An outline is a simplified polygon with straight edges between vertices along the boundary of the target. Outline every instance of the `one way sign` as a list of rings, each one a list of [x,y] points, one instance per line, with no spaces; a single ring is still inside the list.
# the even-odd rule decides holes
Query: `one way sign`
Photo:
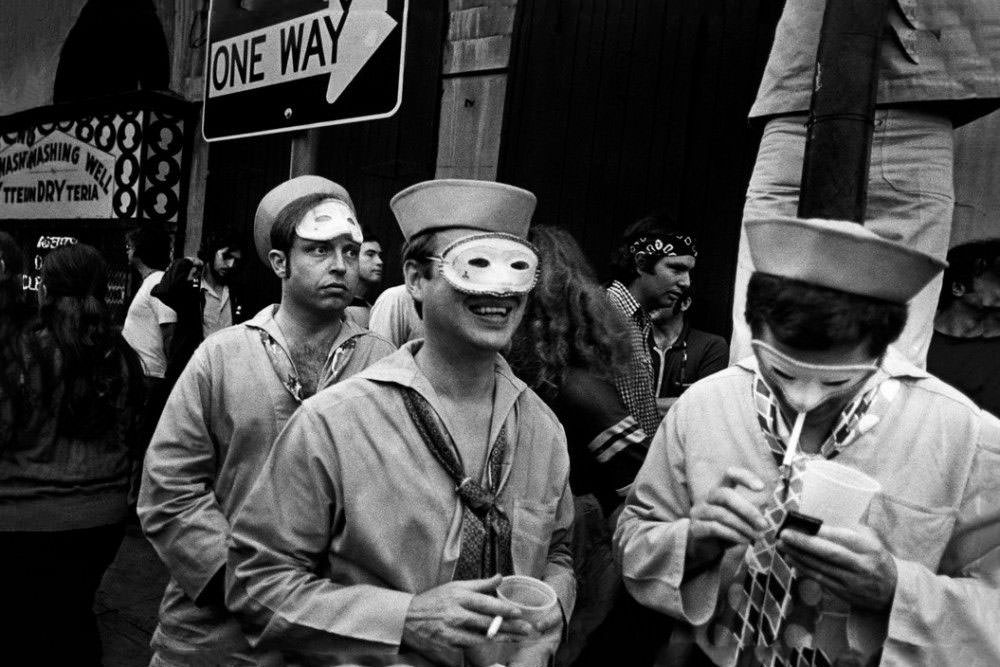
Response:
[[[206,140],[211,141],[389,117],[398,110],[401,100],[407,11],[409,0],[211,0],[205,79],[203,131]]]

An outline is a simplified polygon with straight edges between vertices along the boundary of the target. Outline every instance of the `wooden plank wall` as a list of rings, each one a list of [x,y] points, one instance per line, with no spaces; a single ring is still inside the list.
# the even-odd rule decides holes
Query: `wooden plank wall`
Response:
[[[511,41],[517,0],[449,0],[449,26],[444,47],[442,99],[436,176],[440,178],[456,177],[492,180],[496,177]]]
[[[695,325],[728,336],[733,282],[743,199],[759,141],[759,130],[749,126],[746,117],[762,73],[784,0],[522,0],[518,3],[498,174],[500,180],[524,186],[539,195],[536,222],[561,225],[575,233],[599,271],[603,270],[616,235],[627,225],[645,213],[663,208],[684,220],[699,234],[701,251],[695,276],[696,304],[693,313]]]

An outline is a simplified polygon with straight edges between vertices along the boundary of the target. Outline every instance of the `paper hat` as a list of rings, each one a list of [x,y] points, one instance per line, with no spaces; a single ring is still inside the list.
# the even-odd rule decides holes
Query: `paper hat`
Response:
[[[907,303],[948,264],[929,255],[882,238],[860,224],[840,220],[806,219],[775,216],[749,220],[745,224],[750,251],[756,271],[776,275],[854,294],[878,298],[895,303]]]
[[[270,264],[267,255],[272,248],[270,235],[275,219],[282,209],[291,202],[301,197],[311,194],[328,194],[346,202],[354,212],[355,207],[346,189],[331,180],[316,175],[303,175],[291,179],[280,184],[268,192],[262,199],[256,210],[254,226],[254,237],[256,249],[261,260],[265,265]]]
[[[403,190],[392,198],[390,205],[406,240],[422,232],[438,229],[467,228],[492,232],[501,232],[522,238],[526,237],[537,199],[531,192],[514,186],[488,181],[453,179],[442,179],[418,183]]]

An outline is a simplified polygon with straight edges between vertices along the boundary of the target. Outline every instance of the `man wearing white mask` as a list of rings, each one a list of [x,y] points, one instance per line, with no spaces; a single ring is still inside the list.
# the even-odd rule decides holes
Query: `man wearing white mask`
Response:
[[[691,387],[674,405],[655,437],[620,520],[614,540],[627,588],[638,601],[682,621],[671,640],[673,656],[703,654],[716,665],[963,665],[1000,663],[1000,444],[1000,422],[947,385],[920,370],[890,346],[906,324],[906,303],[942,269],[940,260],[886,240],[851,222],[769,218],[747,222],[747,233],[756,269],[748,287],[746,317],[753,333],[754,356]],[[881,486],[859,525],[818,524],[798,513],[808,466],[827,458],[874,478]]]
[[[144,532],[172,575],[160,607],[159,624],[152,639],[153,667],[207,665],[259,666],[283,664],[279,653],[251,649],[236,620],[224,605],[226,546],[232,516],[243,502],[275,437],[301,402],[318,391],[357,372],[393,351],[391,344],[345,320],[342,313],[352,298],[362,233],[348,193],[337,183],[307,174],[275,186],[261,201],[255,217],[255,241],[259,257],[281,278],[281,303],[268,306],[249,321],[212,334],[201,344],[181,374],[167,402],[146,456],[138,509]]]
[[[228,602],[241,615],[255,645],[280,647],[289,659],[314,664],[337,664],[344,653],[417,653],[439,665],[475,664],[490,629],[520,646],[507,664],[516,667],[543,667],[572,608],[576,593],[568,542],[573,513],[565,435],[551,410],[513,374],[500,354],[516,329],[537,274],[538,256],[525,239],[536,197],[521,188],[483,181],[441,180],[416,184],[393,197],[391,205],[407,241],[404,251],[405,282],[423,316],[427,337],[409,343],[373,367],[305,402],[279,436],[252,491],[234,522],[230,547]],[[555,590],[559,600],[532,627],[511,604],[493,596],[502,576],[516,573],[542,579]]]

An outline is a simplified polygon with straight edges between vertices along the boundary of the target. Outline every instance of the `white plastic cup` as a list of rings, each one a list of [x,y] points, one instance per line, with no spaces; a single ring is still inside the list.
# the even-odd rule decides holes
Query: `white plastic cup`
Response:
[[[558,603],[557,595],[552,587],[543,581],[529,576],[519,575],[504,576],[497,589],[497,597],[518,607],[521,611],[521,619],[536,627]]]
[[[865,473],[833,461],[822,459],[817,459],[806,462],[802,476],[802,488],[799,505],[799,512],[822,520],[825,524],[842,527],[855,528],[859,526],[874,496],[882,490],[881,484]]]
[[[537,624],[558,604],[558,598],[554,589],[546,583],[533,577],[521,575],[511,575],[503,578],[496,591],[497,597],[515,606],[521,611],[521,616],[517,619],[525,621],[537,628]],[[466,663],[475,667],[493,667],[506,665],[519,649],[526,645],[549,641],[548,636],[536,632],[518,641],[499,641],[485,638],[482,643],[465,650]]]

